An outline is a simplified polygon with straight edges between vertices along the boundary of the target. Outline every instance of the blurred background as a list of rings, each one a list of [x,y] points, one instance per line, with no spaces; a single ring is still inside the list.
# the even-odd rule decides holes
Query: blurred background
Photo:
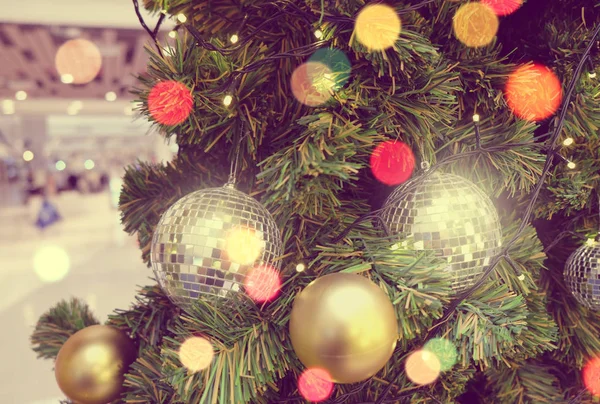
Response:
[[[0,403],[57,403],[64,397],[56,385],[51,361],[37,360],[27,340],[38,317],[65,296],[75,296],[86,300],[102,323],[114,308],[130,306],[138,285],[148,284],[151,271],[142,264],[136,238],[123,232],[117,207],[124,166],[135,165],[136,161],[169,162],[178,146],[166,144],[145,119],[136,119],[134,101],[128,90],[135,84],[135,75],[146,71],[147,56],[143,46],[150,38],[140,25],[131,0],[107,0],[98,3],[88,0],[38,0],[16,1],[0,0],[0,172],[0,322],[3,332],[0,347]],[[170,23],[166,22],[161,29],[160,40],[168,46]],[[143,14],[148,25],[153,29],[157,18]]]

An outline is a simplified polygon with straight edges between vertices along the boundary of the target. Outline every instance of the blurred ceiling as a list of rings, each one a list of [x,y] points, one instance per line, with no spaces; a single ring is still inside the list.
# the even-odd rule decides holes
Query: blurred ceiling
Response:
[[[27,92],[28,98],[69,98],[73,99],[92,98],[104,99],[106,92],[113,91],[120,97],[131,98],[127,92],[135,81],[133,75],[146,71],[147,56],[143,46],[150,37],[142,30],[103,28],[80,28],[51,26],[12,24],[0,24],[0,53],[2,61],[0,65],[0,97],[14,98],[16,92],[22,90]],[[63,84],[55,67],[55,54],[60,45],[72,38],[83,38],[94,42],[102,54],[102,66],[100,72],[92,82],[83,85]]]

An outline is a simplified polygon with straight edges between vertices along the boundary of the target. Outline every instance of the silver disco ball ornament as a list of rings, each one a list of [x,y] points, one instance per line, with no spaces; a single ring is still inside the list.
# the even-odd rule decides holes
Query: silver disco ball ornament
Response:
[[[580,304],[594,310],[600,310],[600,243],[590,239],[587,243],[582,246],[572,253],[568,259],[564,271],[564,278],[568,288]]]
[[[496,254],[499,253],[502,241],[501,226],[495,207],[489,198],[473,183],[457,175],[435,172],[423,179],[409,182],[395,189],[385,202],[380,216],[392,234],[397,234],[406,240],[412,240],[414,250],[431,250],[438,256],[446,259],[448,263],[446,270],[452,273],[452,289],[457,293],[465,290],[474,284]]]
[[[272,270],[279,272],[280,261],[275,261],[282,253],[281,236],[275,222],[269,212],[255,199],[235,189],[230,183],[223,187],[206,189],[193,192],[183,197],[173,204],[162,216],[154,232],[151,248],[151,259],[153,270],[160,285],[173,302],[183,309],[187,309],[199,298],[204,295],[214,295],[226,298],[242,290],[245,284],[246,276],[251,269],[268,267]]]

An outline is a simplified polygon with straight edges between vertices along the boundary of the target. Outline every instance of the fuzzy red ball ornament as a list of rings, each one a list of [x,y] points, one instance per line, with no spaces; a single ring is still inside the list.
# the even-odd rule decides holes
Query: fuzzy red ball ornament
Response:
[[[151,116],[158,122],[164,125],[177,125],[183,122],[188,118],[193,106],[193,101],[190,89],[180,82],[172,81],[163,81],[156,84],[152,89],[148,97],[148,106]]]
[[[500,16],[504,16],[508,15],[512,13],[521,7],[523,3],[523,0],[482,0],[481,2],[491,7],[496,15]]]
[[[407,144],[397,141],[385,141],[377,146],[370,157],[370,163],[372,171],[377,180],[387,185],[398,185],[408,180],[412,174],[415,164],[415,158],[411,149]]]

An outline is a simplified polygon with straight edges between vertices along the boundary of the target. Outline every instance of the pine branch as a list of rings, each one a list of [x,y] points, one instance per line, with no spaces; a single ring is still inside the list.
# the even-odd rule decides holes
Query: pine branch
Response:
[[[69,337],[78,331],[88,326],[99,324],[98,320],[94,316],[90,311],[88,305],[79,299],[73,297],[70,301],[63,300],[43,314],[38,321],[32,334],[30,340],[33,346],[33,351],[37,353],[37,358],[55,359],[60,349]]]

